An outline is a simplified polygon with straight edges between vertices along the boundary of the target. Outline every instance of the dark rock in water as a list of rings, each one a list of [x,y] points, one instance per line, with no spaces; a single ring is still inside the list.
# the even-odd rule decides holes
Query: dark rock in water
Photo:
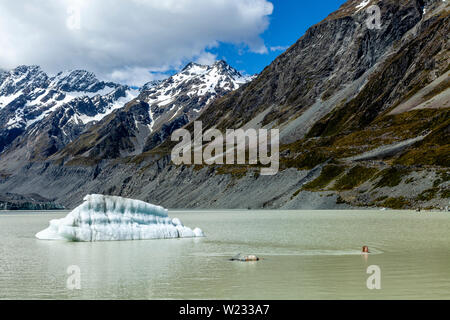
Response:
[[[61,205],[54,202],[53,200],[45,198],[37,194],[32,194],[22,195],[11,193],[7,193],[3,194],[0,194],[0,210],[61,210],[66,208]]]

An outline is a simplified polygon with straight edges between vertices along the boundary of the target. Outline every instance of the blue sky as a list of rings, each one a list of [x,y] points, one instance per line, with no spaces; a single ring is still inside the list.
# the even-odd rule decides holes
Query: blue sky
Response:
[[[252,74],[259,73],[279,55],[284,51],[279,50],[271,51],[270,47],[288,47],[295,43],[305,32],[311,26],[321,21],[341,6],[346,0],[324,0],[311,2],[307,1],[291,0],[273,0],[274,9],[273,13],[270,17],[270,24],[268,28],[262,35],[266,45],[269,49],[268,54],[251,53],[243,47],[227,44],[222,44],[217,48],[213,48],[210,52],[217,55],[218,59],[224,59],[231,65],[240,71],[244,71],[248,74]]]

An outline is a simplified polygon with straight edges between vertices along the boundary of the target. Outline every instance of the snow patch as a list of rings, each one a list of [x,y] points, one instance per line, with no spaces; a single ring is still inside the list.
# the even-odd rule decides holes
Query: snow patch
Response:
[[[20,91],[16,93],[11,95],[5,96],[0,96],[0,109],[1,109],[6,106],[12,102],[20,96],[22,95],[22,92]]]
[[[139,92],[139,91],[134,89],[130,89],[126,91],[126,96],[118,99],[108,106],[104,112],[96,114],[95,116],[79,115],[79,120],[80,120],[84,123],[82,124],[87,124],[93,121],[99,121],[114,111],[114,110],[122,108],[126,103],[134,99],[138,96]]]
[[[359,10],[355,11],[358,12],[363,9],[369,4],[371,0],[363,0],[360,4],[355,7]]]

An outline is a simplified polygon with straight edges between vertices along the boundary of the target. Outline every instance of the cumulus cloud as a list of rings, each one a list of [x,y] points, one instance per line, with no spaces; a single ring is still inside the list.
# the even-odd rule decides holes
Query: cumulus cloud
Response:
[[[209,52],[204,52],[200,54],[195,60],[196,63],[204,65],[210,65],[214,63],[217,59],[217,55]]]
[[[163,72],[150,72],[148,69],[140,67],[124,67],[126,68],[116,69],[109,73],[104,76],[104,78],[112,81],[118,83],[123,83],[132,85],[136,86],[140,86],[152,80],[159,80],[167,78],[167,74]]]
[[[206,50],[217,46],[220,42],[246,45],[251,52],[264,53],[268,51],[260,35],[267,29],[269,23],[268,16],[273,12],[273,5],[267,0],[23,0],[19,1],[0,1],[0,67],[11,68],[21,64],[38,64],[51,73],[66,69],[81,68],[93,71],[105,79],[127,82],[137,85],[160,76],[162,72],[179,67],[188,60],[210,62],[215,57]]]

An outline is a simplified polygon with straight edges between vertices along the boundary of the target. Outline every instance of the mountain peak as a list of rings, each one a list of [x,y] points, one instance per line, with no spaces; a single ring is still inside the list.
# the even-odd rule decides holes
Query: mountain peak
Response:
[[[218,60],[211,66],[214,66],[222,68],[231,68],[231,66],[224,60]]]
[[[226,61],[222,60],[216,60],[213,64],[209,65],[204,65],[192,62],[188,64],[181,70],[181,74],[194,76],[199,75],[210,74],[215,73],[219,75],[231,76],[232,78],[238,78],[243,76],[235,69],[229,65]]]
[[[11,74],[24,74],[28,72],[32,72],[33,73],[38,72],[42,72],[42,69],[39,67],[41,66],[33,65],[21,65],[11,70]]]
[[[211,66],[199,64],[194,62],[189,62],[180,72],[180,73],[188,75],[196,75],[205,73],[210,67]]]
[[[233,74],[235,70],[235,69],[230,66],[225,60],[218,60],[211,64],[209,65],[192,62],[188,63],[181,71],[181,73],[185,72],[196,73],[203,73],[207,71],[211,70],[215,68],[222,71],[228,71],[233,70]]]
[[[94,73],[84,70],[76,70],[69,70],[59,73],[51,79],[53,87],[66,92],[96,92],[106,87],[115,88],[118,84],[108,83],[99,80]]]
[[[181,71],[181,72],[191,69],[195,67],[203,67],[205,66],[194,62],[189,62]]]
[[[6,71],[7,76],[8,76],[16,81],[21,81],[28,80],[26,81],[32,80],[36,78],[41,78],[39,79],[46,78],[47,80],[47,76],[40,66],[34,65],[21,65],[17,67],[9,71],[10,72]]]
[[[9,96],[17,93],[26,88],[26,89],[31,91],[37,88],[45,86],[48,82],[48,77],[46,73],[38,66],[34,65],[29,66],[25,65],[21,65],[11,70],[0,73],[0,96]]]

